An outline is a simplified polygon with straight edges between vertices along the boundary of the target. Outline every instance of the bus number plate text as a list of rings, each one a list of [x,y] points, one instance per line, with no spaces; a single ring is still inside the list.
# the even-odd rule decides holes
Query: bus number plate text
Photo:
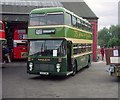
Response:
[[[40,72],[41,75],[49,75],[49,73],[47,72]]]

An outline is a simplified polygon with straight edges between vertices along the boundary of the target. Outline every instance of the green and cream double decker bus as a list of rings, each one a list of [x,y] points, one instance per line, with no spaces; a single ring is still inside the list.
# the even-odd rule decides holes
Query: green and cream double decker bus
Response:
[[[48,75],[66,75],[64,76],[71,75],[69,74],[75,75],[77,71],[78,71],[84,67],[89,67],[91,63],[92,53],[91,47],[92,41],[92,31],[91,25],[87,20],[83,19],[72,12],[71,12],[64,8],[60,7],[53,7],[49,8],[41,8],[32,10],[30,14],[29,24],[28,31],[29,54],[27,64],[27,73],[31,74]]]

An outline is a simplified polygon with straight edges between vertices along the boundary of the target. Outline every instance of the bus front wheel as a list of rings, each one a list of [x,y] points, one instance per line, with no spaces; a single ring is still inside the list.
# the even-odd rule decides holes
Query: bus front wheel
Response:
[[[77,65],[75,60],[72,66],[73,66],[72,69],[73,67],[73,71],[72,75],[74,76],[77,72]]]

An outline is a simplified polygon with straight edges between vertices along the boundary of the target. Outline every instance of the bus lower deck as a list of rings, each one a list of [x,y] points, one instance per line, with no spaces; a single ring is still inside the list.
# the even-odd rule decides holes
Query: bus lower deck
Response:
[[[60,40],[60,39],[53,40],[53,39],[45,39],[40,40],[29,40],[29,56],[27,66],[28,64],[27,71],[30,74],[48,75],[65,75],[74,74],[78,71],[84,67],[88,67],[91,63],[91,52],[87,52],[87,51],[82,54],[76,53],[77,54],[73,54],[74,52],[72,48],[73,48],[74,44],[70,41],[68,41],[64,39]],[[83,48],[87,50],[87,45],[86,48]]]

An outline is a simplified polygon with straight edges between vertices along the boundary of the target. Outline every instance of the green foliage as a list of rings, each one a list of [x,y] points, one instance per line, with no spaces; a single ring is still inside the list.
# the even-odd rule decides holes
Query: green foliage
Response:
[[[114,37],[110,39],[108,43],[109,47],[112,47],[120,45],[119,44],[119,39]]]
[[[116,25],[115,27],[115,25],[111,25],[111,26],[108,30],[106,27],[99,31],[98,34],[98,46],[99,44],[102,48],[102,46],[109,47],[120,46],[120,25]]]

